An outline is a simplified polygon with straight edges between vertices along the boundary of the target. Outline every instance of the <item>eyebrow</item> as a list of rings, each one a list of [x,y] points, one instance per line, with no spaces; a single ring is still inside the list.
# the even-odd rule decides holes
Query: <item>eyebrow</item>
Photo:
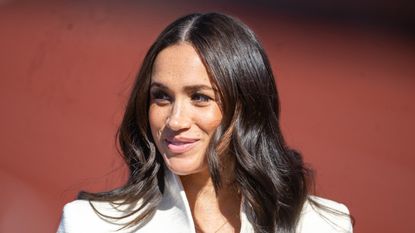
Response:
[[[215,92],[217,90],[211,87],[206,85],[201,84],[199,85],[192,85],[186,86],[183,88],[185,92],[191,92],[201,90],[211,90]],[[150,88],[154,87],[158,87],[159,88],[168,90],[169,88],[166,86],[160,83],[156,82],[152,83],[151,82]]]

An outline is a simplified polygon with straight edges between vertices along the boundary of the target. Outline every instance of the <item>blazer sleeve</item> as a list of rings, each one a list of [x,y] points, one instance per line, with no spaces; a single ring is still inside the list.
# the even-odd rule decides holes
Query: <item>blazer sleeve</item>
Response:
[[[95,212],[91,207],[89,201],[83,200],[77,200],[66,204],[63,209],[60,223],[58,228],[57,233],[77,233],[100,232],[111,232],[110,225],[104,221]]]
[[[314,196],[309,197],[324,208],[320,208],[315,206],[308,201],[305,203],[297,229],[297,233],[312,233],[316,232],[323,233],[353,233],[353,227],[349,211],[347,207],[343,204],[330,200]]]
[[[71,220],[70,222],[71,216],[70,218],[71,212],[69,207],[68,205],[70,204],[66,204],[63,209],[63,211],[61,217],[60,223],[58,228],[57,233],[68,233],[72,232],[70,230]]]
[[[106,232],[117,233],[127,232],[126,231],[121,230],[127,221],[131,221],[134,216],[133,214],[130,218],[126,218],[122,220],[118,221],[112,219],[106,218],[100,215],[91,207],[91,203],[86,200],[76,200],[69,203],[64,206],[63,211],[57,233],[85,233],[98,232],[102,233]],[[106,216],[111,216],[115,218],[122,216],[126,213],[119,209],[113,208],[115,207],[106,202],[92,202],[95,209]]]

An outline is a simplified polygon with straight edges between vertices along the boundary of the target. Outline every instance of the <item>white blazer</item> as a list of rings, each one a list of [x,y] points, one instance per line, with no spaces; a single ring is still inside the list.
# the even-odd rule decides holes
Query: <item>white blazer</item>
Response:
[[[165,191],[163,195],[162,200],[151,220],[140,226],[119,230],[127,222],[135,218],[133,216],[120,220],[116,221],[104,218],[95,213],[88,201],[82,200],[76,200],[65,205],[63,211],[61,221],[57,233],[108,233],[112,232],[117,233],[131,233],[135,232],[140,233],[195,233],[195,229],[189,205],[179,177],[171,172],[166,168],[165,185]],[[304,205],[298,225],[296,229],[296,233],[352,233],[352,225],[349,217],[345,217],[317,210],[307,202]],[[95,208],[102,213],[109,216],[123,216],[125,210],[105,202],[92,202]],[[334,209],[346,213],[350,213],[345,205],[333,201],[313,196],[311,198],[324,205]],[[240,233],[253,233],[254,231],[243,210],[242,209],[240,214],[241,222],[241,228]]]

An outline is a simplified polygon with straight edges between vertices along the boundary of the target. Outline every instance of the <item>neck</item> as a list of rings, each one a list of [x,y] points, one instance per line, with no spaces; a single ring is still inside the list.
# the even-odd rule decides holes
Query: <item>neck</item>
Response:
[[[241,198],[236,189],[232,183],[224,183],[221,188],[216,194],[214,187],[214,185],[207,169],[199,173],[183,176],[180,177],[185,192],[189,202],[190,209],[191,209],[196,228],[203,232],[207,232],[209,228],[211,233],[213,229],[218,229],[212,232],[231,232],[238,231],[240,227],[240,221],[239,217]]]

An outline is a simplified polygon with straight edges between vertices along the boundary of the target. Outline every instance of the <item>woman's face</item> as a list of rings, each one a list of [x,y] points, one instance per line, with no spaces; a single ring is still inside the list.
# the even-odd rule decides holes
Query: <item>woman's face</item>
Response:
[[[151,80],[150,95],[149,121],[153,138],[159,151],[163,156],[165,163],[170,170],[178,175],[187,175],[197,173],[207,169],[206,151],[209,143],[216,129],[220,125],[222,118],[222,113],[217,101],[215,90],[211,83],[206,70],[198,55],[192,46],[186,43],[180,43],[166,48],[160,52],[156,58],[153,68]]]

